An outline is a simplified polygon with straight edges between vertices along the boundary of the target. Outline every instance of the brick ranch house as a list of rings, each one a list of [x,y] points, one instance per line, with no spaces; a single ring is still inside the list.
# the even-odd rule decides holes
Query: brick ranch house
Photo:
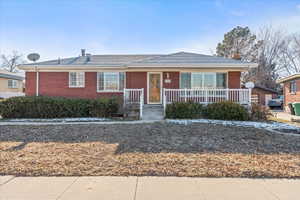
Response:
[[[289,105],[291,103],[300,102],[300,74],[298,73],[280,79],[276,82],[283,85],[283,93],[284,99],[283,106],[285,111],[290,113],[291,111]]]
[[[169,54],[145,55],[94,55],[86,54],[82,49],[82,54],[77,57],[61,59],[22,65],[18,67],[26,72],[26,88],[25,93],[29,96],[38,95],[89,98],[95,98],[113,96],[119,95],[124,97],[126,103],[139,102],[145,104],[164,104],[176,101],[183,101],[192,100],[201,103],[207,103],[225,100],[235,101],[241,103],[249,103],[251,96],[248,89],[241,89],[241,72],[246,71],[250,68],[258,66],[254,63],[246,63],[239,60],[193,53],[181,52]]]

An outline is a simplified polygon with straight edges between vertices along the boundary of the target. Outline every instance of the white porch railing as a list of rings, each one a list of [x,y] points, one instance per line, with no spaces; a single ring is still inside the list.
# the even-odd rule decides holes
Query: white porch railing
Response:
[[[198,103],[206,104],[224,101],[230,101],[235,102],[241,104],[247,104],[247,105],[251,104],[251,90],[249,89],[164,89],[163,95],[164,103],[164,107],[168,104],[175,102],[186,102],[190,101]]]
[[[124,91],[124,96],[123,94],[124,100],[124,105],[129,104],[139,104],[140,110],[140,119],[142,119],[143,112],[144,98],[144,90],[143,88],[139,89],[131,89],[125,88]]]

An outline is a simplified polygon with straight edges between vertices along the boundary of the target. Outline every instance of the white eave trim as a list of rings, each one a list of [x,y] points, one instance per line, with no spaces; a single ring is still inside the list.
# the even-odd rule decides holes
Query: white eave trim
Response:
[[[295,79],[300,78],[300,74],[293,74],[295,75],[291,75],[280,79],[275,82],[277,83],[282,83]]]
[[[42,71],[43,70],[53,70],[57,71],[76,70],[92,70],[107,69],[111,69],[109,70],[116,69],[125,69],[128,67],[122,66],[106,66],[88,65],[35,65],[37,66],[31,65],[19,65],[18,68],[27,71],[31,71],[36,69],[36,68]]]
[[[119,70],[134,69],[138,69],[140,68],[145,70],[145,68],[150,68],[148,69],[155,68],[164,68],[185,69],[221,69],[225,68],[241,70],[246,70],[250,68],[254,68],[257,67],[257,63],[226,63],[222,64],[218,63],[198,64],[183,64],[177,63],[179,64],[161,64],[139,65],[135,64],[133,65],[131,64],[127,66],[126,65],[120,66],[112,66],[90,65],[37,65],[19,65],[18,68],[26,71],[30,71],[38,69],[41,71],[46,70],[52,71],[53,70],[57,71],[76,70]]]
[[[146,67],[151,68],[149,67],[170,68],[211,68],[215,67],[226,68],[231,68],[235,67],[240,68],[253,68],[258,66],[258,64],[254,63],[210,63],[192,64],[188,64],[176,63],[174,64],[139,64],[141,65],[136,64],[132,64],[128,65],[128,68],[135,68]]]

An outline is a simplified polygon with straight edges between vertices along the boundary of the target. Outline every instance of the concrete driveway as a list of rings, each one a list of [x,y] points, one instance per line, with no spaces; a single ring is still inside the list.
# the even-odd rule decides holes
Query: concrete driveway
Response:
[[[92,200],[96,199],[115,200],[155,200],[159,199],[168,200],[180,200],[185,199],[194,200],[257,200],[290,200],[299,198],[300,190],[300,179],[256,179],[234,178],[196,178],[174,177],[24,177],[2,176],[0,179],[0,200],[26,200],[28,199],[33,200],[37,199],[50,200],[58,199],[63,200],[68,200],[87,199]]]

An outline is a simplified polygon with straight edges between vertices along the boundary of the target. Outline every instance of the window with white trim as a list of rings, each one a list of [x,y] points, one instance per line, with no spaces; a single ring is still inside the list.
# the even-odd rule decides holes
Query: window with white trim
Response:
[[[290,82],[290,93],[296,93],[297,90],[296,81],[294,80]]]
[[[8,82],[8,88],[18,88],[18,81],[16,80],[9,79]]]
[[[125,82],[125,73],[123,72],[98,72],[97,75],[97,83],[98,81],[97,87],[97,91],[100,92],[116,92],[123,91]]]
[[[85,83],[84,85],[85,81],[85,72],[69,72],[69,87],[84,87]]]
[[[180,88],[183,89],[195,89],[200,88],[198,89],[213,88],[217,88],[221,89],[227,87],[227,73],[211,72],[183,72],[181,73],[180,74]]]

